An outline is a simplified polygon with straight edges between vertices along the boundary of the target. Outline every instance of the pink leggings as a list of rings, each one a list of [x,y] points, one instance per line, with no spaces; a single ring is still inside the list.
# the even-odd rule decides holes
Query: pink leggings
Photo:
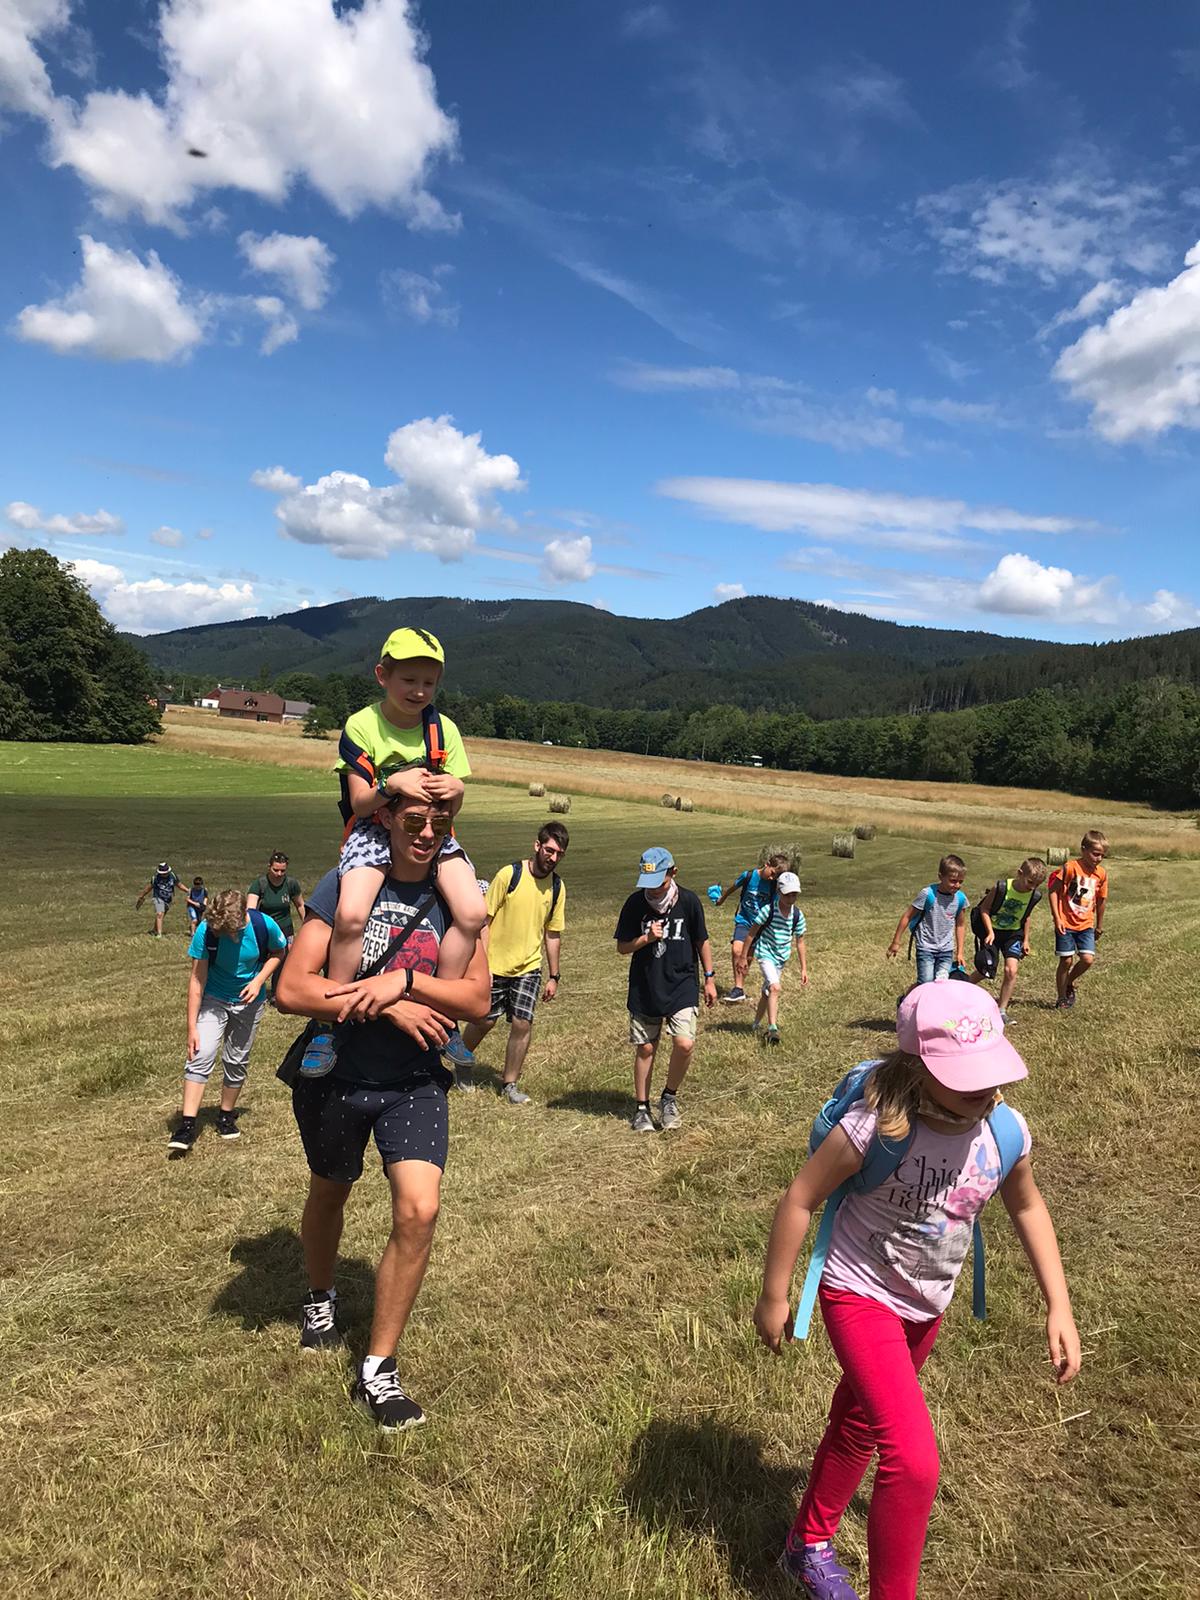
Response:
[[[881,1304],[858,1294],[821,1287],[819,1301],[830,1340],[844,1373],[831,1401],[829,1424],[815,1455],[805,1495],[787,1542],[791,1548],[835,1538],[843,1514],[877,1450],[879,1459],[868,1517],[870,1600],[915,1600],[920,1563],[939,1474],[939,1457],[931,1419],[917,1375],[932,1348],[942,1318],[908,1322]]]

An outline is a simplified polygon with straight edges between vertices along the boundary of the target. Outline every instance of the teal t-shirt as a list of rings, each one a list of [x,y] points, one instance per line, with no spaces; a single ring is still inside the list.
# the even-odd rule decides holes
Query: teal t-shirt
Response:
[[[787,962],[790,957],[793,945],[793,939],[803,937],[806,932],[806,920],[798,905],[793,906],[790,912],[784,912],[777,901],[762,907],[755,919],[755,923],[763,929],[755,944],[754,953],[757,958],[766,957],[781,965]]]
[[[228,1002],[237,1002],[243,987],[257,974],[260,967],[258,943],[253,926],[247,921],[238,941],[224,937],[218,938],[215,956],[209,963],[205,993]],[[187,954],[194,959],[206,959],[207,920],[199,923],[192,936]],[[270,952],[282,951],[287,948],[286,938],[272,918],[264,914]]]

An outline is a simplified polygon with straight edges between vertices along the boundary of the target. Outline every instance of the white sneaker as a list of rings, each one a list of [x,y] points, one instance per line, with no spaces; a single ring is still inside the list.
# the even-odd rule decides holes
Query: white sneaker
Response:
[[[659,1107],[659,1118],[661,1127],[664,1131],[678,1129],[681,1125],[681,1115],[674,1095],[664,1095],[660,1098]]]
[[[531,1097],[521,1091],[516,1083],[504,1083],[499,1094],[511,1104],[518,1106],[526,1105],[531,1103]]]
[[[653,1119],[648,1111],[640,1107],[636,1111],[631,1124],[632,1131],[636,1133],[653,1133],[656,1129]]]

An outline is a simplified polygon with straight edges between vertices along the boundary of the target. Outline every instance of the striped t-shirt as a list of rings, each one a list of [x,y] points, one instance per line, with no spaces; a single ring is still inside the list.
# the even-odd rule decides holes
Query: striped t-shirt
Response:
[[[764,930],[759,934],[754,947],[754,955],[759,958],[766,957],[781,965],[789,959],[793,946],[793,939],[805,936],[807,920],[797,904],[788,913],[782,910],[777,900],[772,905],[761,908],[755,923]]]

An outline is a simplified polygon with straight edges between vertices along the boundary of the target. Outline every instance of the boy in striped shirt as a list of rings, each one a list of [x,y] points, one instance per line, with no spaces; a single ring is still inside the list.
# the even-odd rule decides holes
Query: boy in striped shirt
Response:
[[[751,941],[762,977],[762,990],[752,1031],[758,1032],[765,1016],[767,1025],[763,1037],[766,1044],[777,1045],[779,1041],[778,1017],[783,969],[790,958],[794,946],[799,956],[801,985],[807,985],[806,920],[797,903],[801,887],[799,877],[793,871],[784,871],[778,876],[776,898],[758,912]]]

